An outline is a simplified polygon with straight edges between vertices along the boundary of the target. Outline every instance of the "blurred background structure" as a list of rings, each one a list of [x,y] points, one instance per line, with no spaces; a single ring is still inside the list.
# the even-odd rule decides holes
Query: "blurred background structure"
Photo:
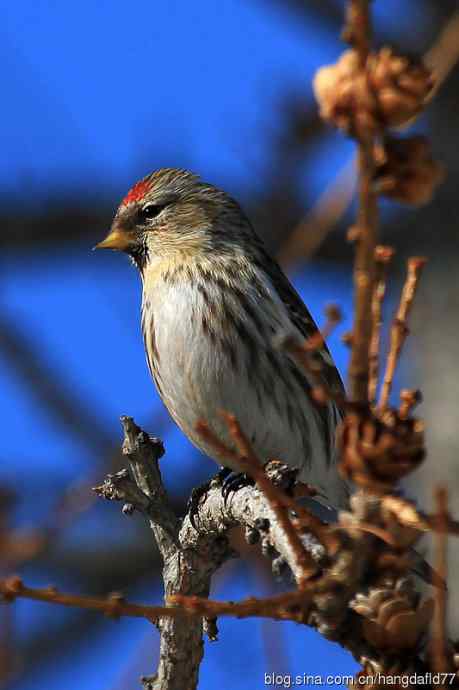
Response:
[[[90,489],[108,470],[121,468],[119,415],[125,413],[165,441],[164,477],[180,511],[193,487],[214,472],[216,466],[193,449],[169,419],[147,375],[139,326],[140,287],[137,275],[122,256],[92,253],[90,248],[103,237],[119,200],[135,180],[161,166],[190,168],[238,198],[273,252],[277,252],[319,323],[325,302],[339,302],[346,318],[341,333],[351,325],[351,252],[344,233],[352,218],[352,143],[320,123],[310,85],[315,69],[339,56],[343,0],[204,0],[198,4],[175,0],[60,3],[36,2],[0,3],[3,98],[1,115],[0,208],[2,252],[0,260],[0,366],[1,378],[0,553],[2,574],[19,571],[29,583],[98,594],[120,589],[132,599],[155,602],[161,598],[158,558],[141,519],[123,517],[118,506],[94,501]],[[384,203],[382,240],[398,249],[386,310],[390,317],[408,254],[422,254],[430,257],[412,322],[414,335],[396,383],[423,389],[430,459],[410,489],[428,507],[434,480],[447,479],[453,506],[459,495],[458,455],[459,362],[459,197],[459,70],[453,70],[415,130],[430,133],[434,152],[447,166],[448,176],[432,204],[419,212]],[[135,687],[140,675],[151,672],[158,644],[156,633],[145,621],[124,619],[117,623],[86,612],[19,600],[13,607],[0,606],[0,683],[12,690],[73,686],[93,690],[123,690]],[[313,674],[354,673],[357,664],[345,653],[313,632],[287,623],[222,620],[219,643],[207,643],[200,688],[231,687],[235,690],[263,687],[264,672]],[[433,45],[458,6],[456,0],[374,0],[376,39],[422,55]],[[242,559],[226,566],[215,581],[215,596],[233,599],[273,591],[277,586],[255,549],[241,546]],[[346,353],[337,333],[329,345],[344,376]],[[321,197],[331,183],[334,193]],[[459,565],[452,551],[452,567]]]

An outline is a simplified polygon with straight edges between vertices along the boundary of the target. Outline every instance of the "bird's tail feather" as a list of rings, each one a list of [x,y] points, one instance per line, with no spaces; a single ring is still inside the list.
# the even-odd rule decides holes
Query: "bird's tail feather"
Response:
[[[411,548],[410,554],[413,558],[413,563],[412,572],[429,585],[445,589],[448,587],[443,579],[417,551]],[[313,515],[328,524],[330,524],[338,521],[338,510],[319,501],[311,497],[301,498],[301,504],[307,508]]]

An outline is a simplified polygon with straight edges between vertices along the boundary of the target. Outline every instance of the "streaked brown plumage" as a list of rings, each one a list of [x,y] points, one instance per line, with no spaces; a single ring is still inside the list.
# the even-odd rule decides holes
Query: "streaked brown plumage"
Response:
[[[333,402],[321,407],[311,401],[310,393],[311,383],[287,353],[275,347],[273,340],[277,334],[291,334],[308,339],[318,330],[304,304],[278,265],[269,255],[237,203],[221,190],[203,182],[190,172],[165,168],[149,175],[132,188],[117,211],[110,234],[99,246],[120,249],[128,253],[140,271],[143,286],[142,327],[148,364],[159,392],[172,417],[190,439],[219,463],[223,462],[195,431],[196,422],[203,417],[218,436],[230,445],[226,427],[217,412],[221,408],[235,414],[261,460],[276,457],[300,469],[300,478],[316,486],[327,502],[336,507],[345,507],[348,496],[347,486],[337,473],[333,437],[341,414]],[[342,382],[325,345],[318,355],[323,360],[325,381],[336,391],[342,391]]]

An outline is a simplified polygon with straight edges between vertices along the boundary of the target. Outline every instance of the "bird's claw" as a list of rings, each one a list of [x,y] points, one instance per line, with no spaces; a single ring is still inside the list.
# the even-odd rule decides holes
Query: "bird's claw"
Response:
[[[208,492],[212,483],[216,481],[224,485],[226,478],[233,474],[231,469],[224,467],[222,467],[216,475],[206,482],[194,488],[191,493],[187,506],[187,512],[191,524],[196,531],[199,531],[196,522],[199,506],[202,498],[207,495]]]
[[[253,486],[255,482],[250,476],[245,473],[238,473],[232,472],[224,478],[222,489],[222,496],[224,501],[225,507],[231,494],[237,491],[245,486]]]
[[[187,504],[187,511],[190,522],[193,527],[196,531],[199,531],[196,522],[196,518],[202,497],[206,495],[209,489],[210,485],[210,481],[208,481],[192,489],[190,497]]]

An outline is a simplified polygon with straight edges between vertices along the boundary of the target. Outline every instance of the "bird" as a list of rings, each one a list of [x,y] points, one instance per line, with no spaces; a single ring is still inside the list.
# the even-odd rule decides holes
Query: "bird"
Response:
[[[164,168],[153,172],[134,184],[118,206],[109,234],[95,247],[118,250],[127,254],[139,271],[142,283],[141,324],[147,363],[158,392],[172,418],[193,444],[219,464],[228,466],[228,461],[199,433],[199,422],[205,420],[212,433],[235,451],[234,442],[220,411],[233,413],[258,458],[264,461],[277,458],[297,471],[297,479],[312,486],[318,497],[305,500],[309,509],[326,522],[335,522],[339,511],[348,509],[352,487],[338,472],[336,432],[344,414],[340,401],[345,401],[345,390],[340,375],[309,311],[276,260],[271,256],[240,206],[230,195],[186,169]],[[285,348],[279,347],[279,335],[319,343],[314,351],[318,361],[317,371],[330,395],[320,405],[311,393],[318,378],[312,379]],[[413,551],[413,571],[429,583],[445,588],[445,583],[419,554]],[[238,473],[238,468],[230,465],[228,469]],[[236,488],[240,485],[236,480],[229,487]]]
[[[183,169],[163,168],[149,174],[134,185],[120,203],[108,235],[97,247],[118,250],[127,253],[140,273],[142,284],[141,324],[148,366],[158,392],[172,418],[194,445],[221,465],[229,465],[197,430],[198,422],[205,420],[211,431],[229,447],[235,446],[219,411],[224,410],[235,416],[258,457],[264,462],[275,457],[298,471],[297,479],[313,486],[324,505],[339,509],[348,507],[349,486],[338,472],[334,433],[341,419],[341,411],[332,399],[321,406],[310,396],[314,383],[288,352],[276,343],[276,337],[288,335],[304,341],[318,335],[318,328],[302,300],[277,262],[272,258],[241,207],[230,195],[191,172]],[[335,393],[344,394],[343,384],[326,344],[321,344],[316,352],[324,384]]]

